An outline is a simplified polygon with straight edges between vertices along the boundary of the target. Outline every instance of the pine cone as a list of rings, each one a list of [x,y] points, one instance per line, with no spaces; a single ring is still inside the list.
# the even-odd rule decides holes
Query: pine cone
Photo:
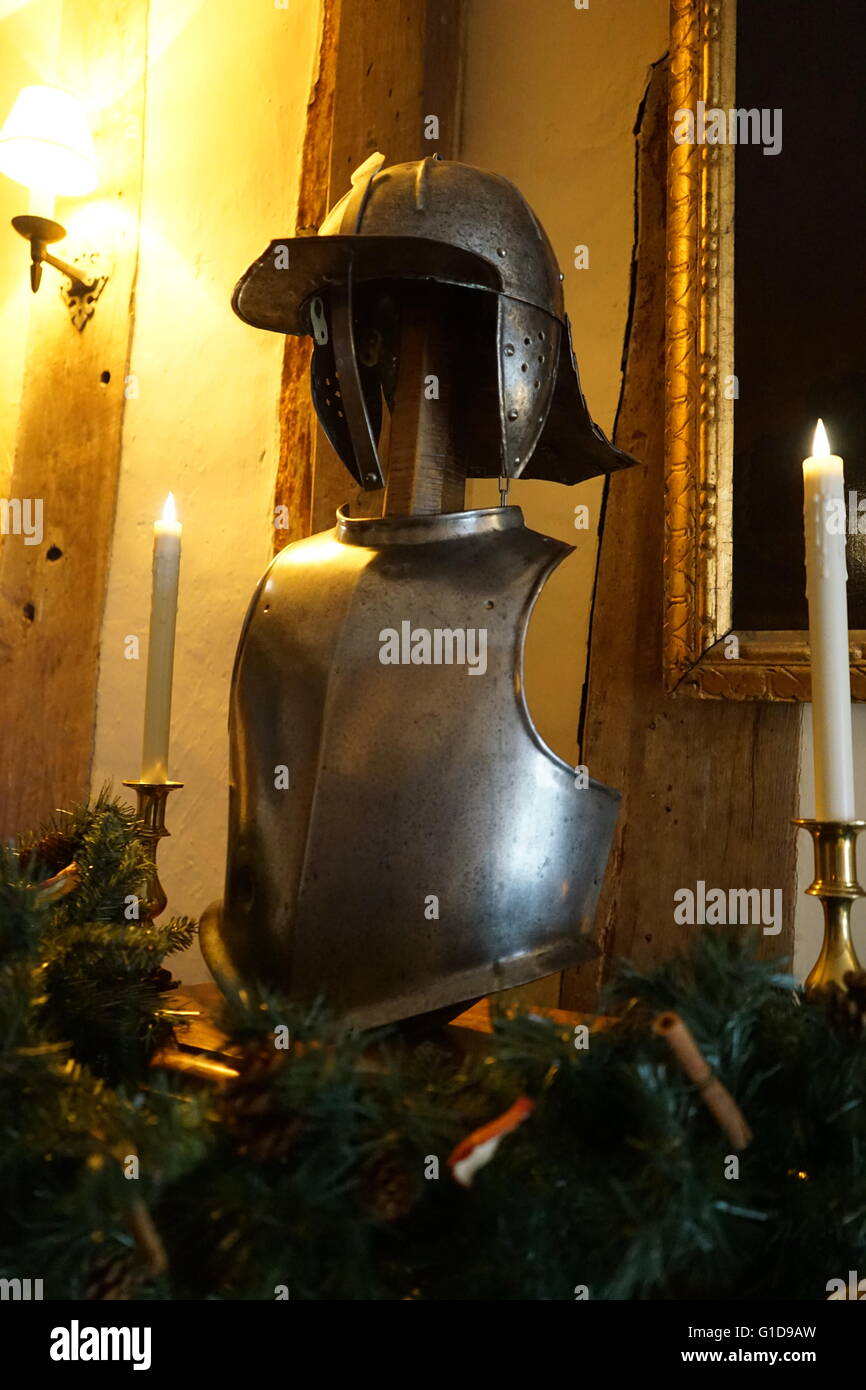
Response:
[[[94,1264],[85,1293],[85,1298],[90,1301],[120,1301],[132,1299],[141,1276],[141,1270],[135,1251],[116,1251],[110,1255],[104,1256]]]
[[[416,1205],[415,1186],[404,1168],[391,1153],[374,1160],[368,1166],[363,1189],[364,1198],[369,1209],[381,1220],[392,1223],[408,1215]]]
[[[156,990],[161,993],[169,992],[180,987],[181,982],[173,977],[170,971],[163,967],[159,967],[150,972],[146,978],[148,983],[153,985]]]
[[[858,1034],[866,1030],[866,970],[845,972],[844,978],[844,990],[835,984],[830,990],[828,1002],[831,1015],[842,1025]]]
[[[291,1149],[305,1125],[301,1117],[280,1112],[275,1108],[272,1090],[274,1081],[287,1060],[287,1053],[274,1048],[271,1042],[252,1044],[242,1055],[239,1061],[240,1076],[226,1087],[222,1096],[222,1113],[225,1127],[240,1153],[249,1155],[258,1161],[282,1159]]]
[[[72,862],[76,855],[76,844],[73,838],[60,831],[52,831],[37,841],[21,849],[19,853],[19,863],[22,870],[26,872],[30,864],[37,861],[40,866],[49,870],[51,874],[57,873]]]

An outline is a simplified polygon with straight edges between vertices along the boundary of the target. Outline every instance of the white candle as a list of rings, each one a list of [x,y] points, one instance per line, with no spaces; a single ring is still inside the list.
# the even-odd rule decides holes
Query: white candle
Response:
[[[854,818],[854,793],[845,546],[846,516],[843,483],[843,459],[832,454],[823,424],[819,419],[811,456],[803,461],[807,588],[811,660],[812,713],[816,814],[818,820],[848,820]]]
[[[151,608],[148,647],[146,697],[142,757],[141,781],[156,783],[167,781],[173,667],[182,528],[176,517],[173,494],[169,493],[162,516],[154,525]]]

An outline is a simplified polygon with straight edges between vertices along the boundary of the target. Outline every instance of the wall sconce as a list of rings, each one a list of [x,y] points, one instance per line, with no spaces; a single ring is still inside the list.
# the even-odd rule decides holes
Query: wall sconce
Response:
[[[23,87],[0,131],[0,171],[31,190],[31,212],[12,218],[12,227],[31,244],[30,284],[34,294],[40,286],[43,263],[54,267],[71,282],[61,290],[75,327],[81,330],[93,312],[96,301],[108,277],[93,273],[94,255],[88,256],[89,268],[69,264],[48,252],[47,247],[66,236],[66,229],[50,216],[38,215],[33,209],[38,205],[54,213],[54,196],[81,196],[93,191],[97,183],[97,170],[87,116],[79,100],[66,91],[46,86]]]

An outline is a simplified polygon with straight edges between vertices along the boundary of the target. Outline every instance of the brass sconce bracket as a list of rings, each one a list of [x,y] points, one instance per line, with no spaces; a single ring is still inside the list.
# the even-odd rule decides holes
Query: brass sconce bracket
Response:
[[[108,278],[108,274],[98,274],[96,270],[96,256],[92,253],[78,259],[84,264],[69,264],[47,251],[47,246],[66,237],[66,228],[51,219],[30,215],[22,215],[12,218],[12,226],[31,246],[30,282],[32,291],[36,293],[41,282],[43,264],[51,265],[69,280],[69,285],[62,288],[62,295],[74,327],[80,332],[94,312],[95,304]]]

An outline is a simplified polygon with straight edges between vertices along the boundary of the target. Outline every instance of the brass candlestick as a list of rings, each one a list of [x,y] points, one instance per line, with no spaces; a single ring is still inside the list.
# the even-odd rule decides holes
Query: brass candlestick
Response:
[[[170,792],[183,786],[181,782],[171,781],[156,783],[144,782],[140,780],[124,780],[123,785],[135,789],[137,796],[137,812],[141,827],[139,838],[144,847],[147,861],[145,919],[152,921],[166,908],[167,898],[158,876],[157,867],[157,850],[160,839],[171,835],[165,826],[166,803]]]
[[[815,862],[815,879],[805,892],[821,899],[824,911],[825,929],[821,951],[805,982],[806,993],[819,993],[834,984],[845,989],[844,977],[847,972],[861,969],[851,936],[850,915],[853,902],[866,894],[857,879],[856,856],[856,837],[866,823],[860,820],[832,821],[797,819],[793,823],[808,830],[813,839]]]

